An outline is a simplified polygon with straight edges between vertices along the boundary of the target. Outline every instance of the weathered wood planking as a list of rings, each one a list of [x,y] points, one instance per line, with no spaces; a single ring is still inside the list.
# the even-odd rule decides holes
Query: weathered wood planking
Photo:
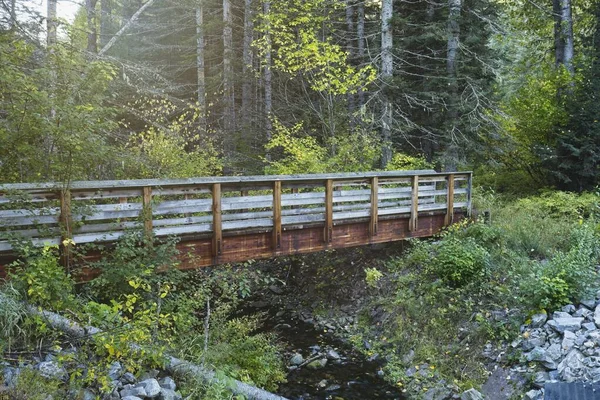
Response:
[[[183,248],[190,242],[199,245],[198,256],[210,264],[272,255],[314,251],[325,248],[345,247],[369,243],[377,243],[433,233],[456,219],[456,214],[469,215],[471,211],[472,174],[468,172],[438,173],[431,171],[394,171],[364,173],[279,176],[197,178],[182,180],[153,180],[76,182],[67,190],[54,183],[0,185],[0,256],[9,256],[11,248],[8,238],[16,236],[32,239],[35,245],[70,243],[67,239],[73,239],[76,243],[113,242],[130,230],[140,228],[159,237],[174,235],[181,236]],[[385,231],[394,225],[392,221],[403,221],[399,236]],[[71,249],[62,246],[64,255]]]

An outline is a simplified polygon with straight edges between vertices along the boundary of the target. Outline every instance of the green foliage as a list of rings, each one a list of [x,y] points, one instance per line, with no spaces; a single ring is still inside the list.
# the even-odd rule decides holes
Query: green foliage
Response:
[[[434,169],[434,165],[428,162],[421,156],[412,156],[400,153],[395,153],[390,161],[387,166],[386,169],[391,171],[396,170],[415,170]]]
[[[30,255],[22,260],[16,262],[10,266],[9,274],[11,281],[15,288],[21,292],[22,296],[33,304],[46,308],[60,310],[72,304],[74,300],[74,282],[71,277],[58,262],[58,247],[45,247],[39,251],[29,248],[26,252]]]
[[[366,279],[367,286],[373,288],[377,287],[378,283],[383,276],[383,275],[378,269],[374,268],[365,268]]]
[[[486,274],[489,261],[489,255],[486,249],[481,246],[472,238],[461,239],[450,237],[441,242],[437,247],[435,256],[431,259],[430,270],[433,274],[439,277],[446,282],[453,286],[458,287],[477,281],[483,278]]]
[[[17,378],[15,386],[9,389],[7,394],[11,400],[46,400],[50,398],[67,398],[67,394],[64,389],[64,386],[59,379],[48,379],[40,376],[38,372],[29,368],[23,368]]]

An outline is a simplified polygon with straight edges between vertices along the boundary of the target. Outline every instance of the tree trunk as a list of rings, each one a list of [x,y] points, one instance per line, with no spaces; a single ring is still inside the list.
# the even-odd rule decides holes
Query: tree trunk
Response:
[[[365,19],[364,2],[359,1],[357,5],[357,54],[357,65],[362,66],[364,62],[365,52]],[[365,103],[365,94],[363,89],[359,88],[357,95],[358,99],[358,106],[361,110]]]
[[[10,2],[9,17],[9,30],[14,30],[16,26],[16,0],[11,0]]]
[[[449,100],[448,104],[449,126],[449,130],[445,138],[444,155],[444,163],[446,171],[456,171],[458,162],[458,146],[454,138],[457,129],[458,109],[458,84],[457,80],[458,62],[458,54],[460,42],[460,18],[462,6],[462,0],[448,0],[448,4],[449,10],[447,28],[448,32],[447,53],[447,72],[449,80]]]
[[[253,66],[253,52],[252,48],[253,34],[253,23],[252,0],[245,0],[244,25],[243,52],[243,58],[242,77],[243,81],[242,86],[242,105],[241,109],[242,113],[242,119],[244,128],[248,128],[251,124],[251,120],[250,116],[251,112],[252,88],[252,77],[251,73]]]
[[[572,74],[574,74],[574,68],[573,64],[574,50],[573,24],[572,15],[572,7],[571,0],[553,0],[553,11],[555,23],[554,26],[555,50],[555,60],[557,66],[563,65]]]
[[[271,53],[270,26],[266,33],[265,31],[266,39],[266,49],[264,57],[264,105],[265,127],[266,140],[270,142],[272,135],[272,124],[271,119],[272,115],[272,73],[271,69],[272,59]],[[263,1],[263,13],[267,16],[270,12],[270,1]],[[267,152],[266,159],[270,160],[270,156]]]
[[[109,50],[124,33],[139,17],[148,7],[150,7],[155,0],[149,0],[141,6],[121,28],[108,42],[97,54],[101,56]]]
[[[47,43],[48,47],[55,45],[57,41],[57,0],[47,0]]]
[[[207,116],[206,103],[205,76],[205,64],[204,60],[205,50],[204,27],[203,22],[203,0],[200,1],[195,11],[196,17],[196,46],[197,91],[197,102],[202,114],[200,121],[200,130],[206,132],[206,114]]]
[[[353,38],[354,32],[354,9],[351,3],[352,0],[346,0],[346,25],[347,29],[346,38],[346,45],[348,56],[349,62],[352,63],[354,62],[354,42]],[[347,98],[347,103],[348,111],[350,118],[350,127],[353,128],[355,124],[354,118],[355,119],[354,115],[356,108],[356,97],[354,93],[348,91]]]
[[[392,46],[393,44],[391,20],[393,11],[393,0],[382,0],[381,19],[381,24],[382,28],[381,35],[381,76],[384,86],[382,90],[383,94],[382,119],[382,148],[381,167],[385,169],[387,165],[391,160],[392,154],[391,131],[393,118],[392,113],[392,105],[387,91],[387,87],[390,83],[393,76],[393,69]]]
[[[223,0],[223,44],[224,48],[223,59],[223,79],[225,106],[224,115],[224,126],[226,134],[230,139],[230,135],[235,129],[234,93],[233,78],[233,66],[232,62],[233,56],[233,47],[232,24],[231,0]]]
[[[112,7],[111,0],[101,0],[101,5],[100,28],[100,46],[101,48],[105,46],[109,39],[109,31],[111,26],[112,12]]]
[[[98,52],[97,43],[96,8],[97,0],[86,0],[87,26],[87,51],[94,54]]]

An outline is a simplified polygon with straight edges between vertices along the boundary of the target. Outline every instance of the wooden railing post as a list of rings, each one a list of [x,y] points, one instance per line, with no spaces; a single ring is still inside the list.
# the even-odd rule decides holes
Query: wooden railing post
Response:
[[[445,219],[444,223],[446,226],[451,225],[453,221],[454,211],[454,174],[449,174],[446,179],[447,179],[447,207]]]
[[[221,183],[215,183],[212,187],[212,203],[213,225],[213,236],[212,249],[213,259],[216,260],[222,253],[222,220],[221,197]]]
[[[61,263],[66,270],[69,271],[72,257],[72,248],[73,244],[72,239],[72,229],[73,231],[72,222],[71,193],[69,189],[63,189],[60,193],[60,215],[59,219],[60,225],[61,235],[59,248],[60,252],[60,259]]]
[[[409,231],[413,232],[414,231],[418,230],[418,210],[419,196],[418,198],[419,192],[419,177],[420,176],[416,175],[412,177],[411,187],[412,185],[411,194],[411,213],[409,223]]]
[[[152,237],[153,225],[152,206],[151,202],[152,198],[152,188],[149,186],[145,186],[143,189],[143,204],[142,215],[144,227],[144,233],[148,239]]]
[[[281,225],[282,221],[281,214],[281,181],[277,180],[278,181],[274,181],[273,190],[273,235],[272,242],[273,250],[281,249]]]
[[[472,173],[469,173],[468,177],[467,186],[467,216],[471,218],[472,212]]]
[[[371,192],[370,199],[371,203],[370,214],[370,220],[369,233],[371,237],[376,236],[378,227],[378,187],[379,189],[378,177],[372,177],[371,180]]]
[[[333,180],[327,179],[325,185],[325,216],[324,239],[325,243],[332,243],[333,237]]]

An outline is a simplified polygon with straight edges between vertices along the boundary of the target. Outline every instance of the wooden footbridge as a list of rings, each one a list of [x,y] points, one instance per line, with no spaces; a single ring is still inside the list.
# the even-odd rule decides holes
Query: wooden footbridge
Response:
[[[253,259],[386,242],[433,235],[454,221],[471,214],[471,172],[439,173],[432,171],[394,171],[383,172],[307,175],[193,178],[172,180],[153,180],[85,181],[73,182],[67,187],[54,183],[0,185],[0,268],[16,258],[13,249],[14,240],[25,239],[37,246],[58,245],[66,261],[73,247],[91,243],[111,245],[130,230],[139,229],[160,239],[172,235],[179,237],[178,247],[182,255],[182,268],[192,268]]]

